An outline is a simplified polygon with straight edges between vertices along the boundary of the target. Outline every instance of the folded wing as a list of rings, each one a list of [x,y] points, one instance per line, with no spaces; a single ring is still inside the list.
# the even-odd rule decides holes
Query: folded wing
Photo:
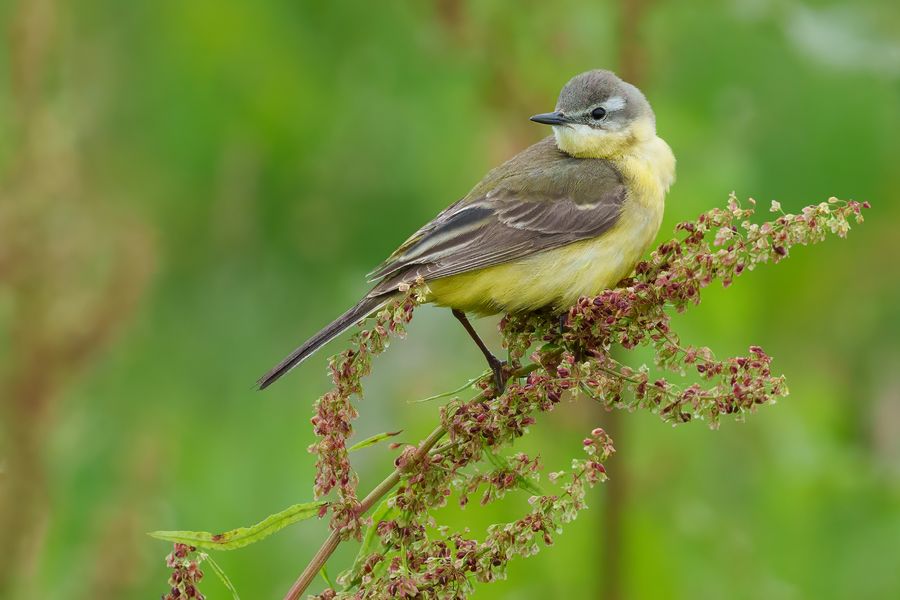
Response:
[[[369,296],[394,291],[399,281],[411,281],[421,276],[428,280],[445,277],[520,259],[530,255],[601,235],[617,222],[628,191],[619,173],[608,161],[571,158],[557,150],[550,139],[537,144],[495,170],[466,197],[446,209],[412,236],[369,276],[378,283]]]

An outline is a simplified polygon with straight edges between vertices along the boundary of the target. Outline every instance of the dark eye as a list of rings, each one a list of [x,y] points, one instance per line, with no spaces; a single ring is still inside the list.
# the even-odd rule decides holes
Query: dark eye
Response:
[[[597,107],[591,111],[591,115],[593,119],[597,120],[601,120],[606,116],[607,112],[603,107]]]

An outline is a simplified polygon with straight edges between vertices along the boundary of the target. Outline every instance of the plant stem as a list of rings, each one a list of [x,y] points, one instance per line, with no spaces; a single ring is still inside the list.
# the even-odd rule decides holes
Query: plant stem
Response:
[[[341,542],[341,533],[337,530],[333,530],[285,596],[283,600],[297,600],[314,579]],[[366,513],[370,508],[390,491],[399,482],[404,469],[397,468],[365,497],[360,504],[359,511],[360,516]],[[412,461],[407,464],[406,468],[416,464],[422,459],[446,433],[444,426],[439,426],[421,443]]]
[[[446,433],[446,429],[441,425],[431,432],[420,444],[412,460],[406,465],[405,469],[397,468],[377,486],[361,501],[359,509],[359,516],[363,515],[398,483],[404,471],[419,463],[443,437]],[[314,579],[341,542],[341,533],[334,529],[285,596],[283,600],[297,600]],[[533,363],[517,369],[510,374],[510,379],[524,377],[533,371],[538,369],[541,365]]]

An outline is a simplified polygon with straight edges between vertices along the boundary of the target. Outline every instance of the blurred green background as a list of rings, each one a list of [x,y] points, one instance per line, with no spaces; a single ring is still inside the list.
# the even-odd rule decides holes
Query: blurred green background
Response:
[[[729,289],[709,289],[701,306],[676,319],[685,340],[712,346],[721,357],[760,343],[787,377],[793,395],[742,424],[667,426],[651,414],[608,415],[583,401],[566,403],[540,421],[524,444],[555,470],[579,453],[580,440],[594,425],[612,428],[619,453],[608,464],[611,480],[592,493],[592,508],[535,558],[513,562],[509,580],[477,588],[478,598],[900,598],[900,275],[897,268],[900,167],[900,4],[892,0],[816,1],[771,0],[582,2],[405,0],[383,2],[15,0],[0,4],[4,41],[0,55],[0,394],[3,409],[0,597],[9,598],[146,598],[166,592],[166,545],[143,535],[153,529],[229,529],[311,497],[311,402],[327,388],[326,355],[342,347],[336,342],[265,393],[252,391],[253,380],[366,291],[364,274],[418,226],[463,194],[492,166],[548,133],[526,117],[552,108],[559,89],[571,75],[597,66],[616,69],[643,87],[679,163],[660,239],[670,236],[673,224],[724,203],[730,190],[793,210],[835,196],[872,202],[867,223],[844,240],[795,250],[787,263],[753,272]],[[437,405],[407,402],[455,387],[483,369],[482,358],[446,310],[420,309],[407,338],[378,360],[361,407],[357,436],[403,428],[403,441],[415,442],[435,425]],[[216,556],[245,599],[281,597],[325,536],[325,522],[301,523],[255,546]],[[492,506],[442,510],[439,518],[482,535],[487,524],[513,519],[525,509],[524,493]],[[354,456],[366,489],[388,472],[393,454],[378,445]],[[347,566],[356,549],[346,544],[329,563],[332,574]],[[210,599],[228,595],[211,573],[204,589]],[[496,346],[496,319],[476,324]]]

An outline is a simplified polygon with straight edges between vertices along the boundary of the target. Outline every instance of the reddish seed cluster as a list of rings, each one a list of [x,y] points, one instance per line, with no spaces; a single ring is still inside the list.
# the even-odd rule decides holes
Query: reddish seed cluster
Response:
[[[199,567],[199,561],[193,554],[197,551],[195,547],[175,542],[173,550],[166,558],[166,565],[173,570],[169,579],[170,591],[162,596],[162,600],[183,600],[187,599],[204,600],[204,595],[198,590],[197,585],[203,577],[203,572]]]
[[[718,360],[709,348],[684,345],[670,326],[670,313],[699,303],[702,289],[717,280],[726,286],[760,264],[783,260],[793,246],[819,242],[830,232],[843,237],[868,204],[833,200],[803,209],[800,214],[786,214],[773,202],[776,220],[758,225],[750,221],[755,203],[745,209],[732,195],[726,209],[714,209],[676,227],[679,238],[664,243],[617,288],[577,302],[562,318],[547,311],[506,317],[500,322],[512,377],[504,394],[496,397],[489,376],[477,382],[478,394],[468,401],[453,400],[440,410],[446,438],[421,460],[412,445],[402,450],[395,461],[405,474],[390,499],[391,514],[372,526],[377,548],[339,578],[345,591],[326,590],[319,598],[351,597],[356,598],[406,597],[463,598],[471,591],[471,580],[491,581],[504,576],[507,563],[513,556],[530,556],[552,542],[558,531],[584,508],[587,489],[606,478],[604,462],[615,450],[603,429],[594,429],[582,444],[587,456],[573,461],[571,469],[548,474],[552,492],[539,489],[540,460],[523,454],[504,457],[502,451],[527,432],[539,414],[553,409],[566,396],[583,395],[612,408],[649,409],[673,424],[702,418],[714,427],[722,415],[742,415],[787,394],[783,378],[771,374],[771,359],[759,346],[751,346],[746,355]],[[347,459],[346,444],[356,414],[349,397],[361,393],[360,379],[369,372],[371,356],[383,350],[391,334],[403,329],[422,294],[417,287],[377,316],[375,327],[355,338],[353,348],[331,362],[335,388],[318,402],[313,424],[320,441],[310,449],[318,455],[316,491],[320,496],[337,487],[339,500],[332,505],[332,528],[359,534],[362,521],[356,510],[356,478]],[[519,488],[529,493],[531,510],[518,520],[490,527],[481,542],[467,532],[451,532],[437,523],[431,513],[456,493],[462,505],[479,490],[483,504]],[[613,347],[652,349],[656,369],[688,380],[671,381],[647,367],[631,368],[612,356]]]
[[[530,499],[531,510],[517,521],[490,527],[483,542],[469,537],[466,532],[449,533],[434,524],[427,516],[428,506],[404,509],[399,517],[378,523],[376,530],[383,550],[369,555],[356,572],[349,572],[343,579],[356,591],[337,596],[358,598],[413,597],[461,598],[471,592],[471,579],[486,582],[505,577],[507,563],[513,556],[529,556],[537,552],[541,544],[550,546],[557,532],[584,508],[587,489],[606,479],[606,470],[602,463],[614,451],[611,440],[602,429],[596,428],[584,442],[583,447],[587,457],[574,460],[570,470],[554,474],[553,480],[558,493],[533,495]],[[539,466],[538,460],[519,453],[491,472],[466,475],[460,471],[448,474],[460,462],[468,464],[464,453],[455,459],[436,453],[434,460],[441,464],[442,481],[460,479],[460,486],[468,488],[482,484],[502,492],[521,484],[519,478],[535,479]],[[407,490],[399,490],[395,499],[427,492],[427,479],[417,484],[407,482]],[[331,598],[334,591],[329,589],[322,598]]]
[[[479,501],[483,505],[503,497],[507,492],[516,489],[538,489],[531,481],[541,469],[540,457],[530,457],[523,453],[519,453],[507,460],[492,454],[490,458],[495,468],[487,472],[472,474],[461,488],[460,505],[467,505],[469,496],[477,491],[481,487],[485,488]]]
[[[503,320],[502,325],[510,352],[521,358],[537,340],[546,344],[530,357],[548,370],[554,366],[557,385],[576,388],[610,407],[649,408],[672,422],[685,422],[700,416],[716,427],[720,414],[742,414],[788,393],[782,377],[771,376],[769,357],[758,346],[751,347],[747,356],[717,360],[709,348],[683,345],[670,327],[670,310],[683,311],[688,305],[699,303],[701,289],[717,279],[727,286],[734,278],[764,262],[781,260],[793,245],[820,242],[828,231],[845,236],[851,221],[863,222],[861,211],[869,204],[833,199],[805,209],[798,215],[784,214],[775,202],[772,209],[781,215],[774,221],[759,225],[749,221],[754,209],[742,207],[733,196],[725,209],[713,209],[693,222],[680,223],[676,229],[685,236],[662,244],[647,261],[638,265],[634,277],[593,298],[583,298],[566,313],[563,331],[545,314],[520,316]],[[662,378],[651,378],[648,369],[634,371],[613,359],[608,350],[615,345],[628,349],[643,345],[653,348],[657,367],[683,375],[693,369],[702,383],[680,386]],[[706,239],[714,232],[712,244]]]
[[[519,453],[505,459],[495,452],[525,433],[525,428],[534,422],[534,413],[552,409],[558,403],[548,397],[559,397],[568,386],[533,371],[522,383],[512,383],[506,393],[497,398],[487,398],[482,394],[467,402],[452,402],[441,412],[449,440],[434,449],[426,459],[413,464],[411,449],[404,450],[397,462],[408,473],[390,500],[399,515],[378,523],[375,529],[382,549],[366,557],[341,580],[356,588],[355,596],[366,598],[410,593],[414,586],[421,594],[452,598],[468,589],[468,577],[489,581],[504,575],[507,557],[533,554],[538,548],[537,542],[552,543],[552,535],[584,507],[584,490],[606,477],[602,462],[613,450],[611,443],[602,429],[595,429],[585,447],[590,459],[574,463],[569,482],[557,483],[558,493],[544,495],[536,485],[540,467],[539,459]],[[490,502],[517,488],[533,493],[533,512],[518,521],[491,529],[483,543],[461,535],[429,534],[436,526],[429,517],[429,511],[445,504],[453,489],[460,491],[460,502],[465,505],[468,495],[483,488],[481,502]],[[486,458],[491,468],[470,470]]]
[[[332,512],[331,526],[349,536],[360,537],[362,521],[359,515],[357,493],[358,479],[350,464],[346,442],[353,431],[352,423],[358,414],[351,400],[353,395],[362,395],[361,379],[371,371],[371,359],[385,350],[392,335],[402,335],[406,324],[411,320],[413,309],[417,302],[417,289],[410,289],[402,299],[394,302],[377,314],[374,327],[358,333],[352,340],[351,348],[330,359],[329,366],[334,388],[316,402],[315,413],[311,421],[319,441],[309,447],[309,451],[317,456],[314,492],[316,497],[321,497],[337,487],[339,501],[329,504]]]

